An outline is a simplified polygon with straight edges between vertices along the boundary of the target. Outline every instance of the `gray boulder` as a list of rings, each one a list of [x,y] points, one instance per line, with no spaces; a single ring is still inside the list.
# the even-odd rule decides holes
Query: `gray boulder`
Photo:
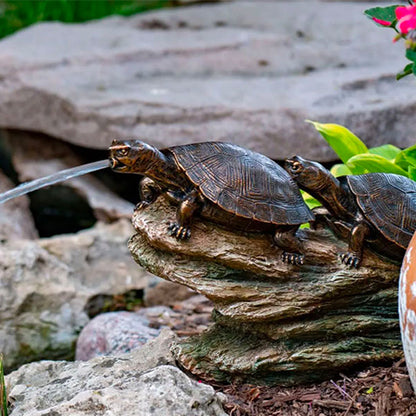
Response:
[[[389,142],[402,146],[413,144],[413,124],[416,100],[409,92],[414,80],[406,79],[396,82],[394,75],[405,66],[404,45],[392,45],[392,32],[378,28],[363,15],[363,11],[375,3],[240,1],[158,11],[127,18],[115,17],[83,24],[44,23],[36,25],[0,41],[0,126],[38,131],[87,147],[106,148],[114,137],[142,137],[159,146],[214,139],[231,141],[265,153],[271,157],[281,159],[301,150],[306,157],[332,160],[335,156],[311,125],[304,123],[304,119],[345,124],[371,146]]]
[[[146,416],[150,415],[161,416],[225,416],[222,406],[223,395],[215,393],[212,387],[192,380],[176,367],[170,349],[174,336],[170,330],[163,330],[160,336],[140,349],[119,357],[101,357],[85,362],[60,362],[46,361],[25,365],[15,372],[6,377],[6,382],[10,387],[10,399],[14,402],[10,416],[73,415],[101,415]]]
[[[0,204],[0,240],[3,241],[25,239],[34,239],[38,237],[38,235],[29,206],[29,199],[25,196],[23,196],[10,201],[6,204]],[[15,186],[7,176],[0,170],[0,193],[7,191]]]
[[[150,275],[137,267],[129,254],[126,243],[132,231],[129,221],[121,220],[111,225],[100,224],[92,229],[72,235],[68,235],[33,241],[23,240],[11,241],[0,246],[0,350],[4,355],[6,369],[12,369],[24,363],[41,359],[65,359],[74,357],[75,342],[80,331],[89,321],[86,311],[90,299],[100,294],[118,294],[133,289],[142,289],[147,285]]]

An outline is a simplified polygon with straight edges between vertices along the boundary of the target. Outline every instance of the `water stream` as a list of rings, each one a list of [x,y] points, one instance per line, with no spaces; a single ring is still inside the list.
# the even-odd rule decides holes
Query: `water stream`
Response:
[[[72,168],[66,169],[50,175],[29,182],[23,183],[15,188],[0,194],[0,204],[38,189],[62,182],[75,177],[84,175],[92,172],[110,167],[109,159],[103,160],[86,164]]]

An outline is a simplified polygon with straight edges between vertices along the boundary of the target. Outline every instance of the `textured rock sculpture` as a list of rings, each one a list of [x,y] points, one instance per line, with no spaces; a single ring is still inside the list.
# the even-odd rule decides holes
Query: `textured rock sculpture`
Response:
[[[346,243],[337,239],[327,230],[302,230],[306,255],[304,266],[288,266],[281,262],[281,251],[273,244],[270,236],[232,232],[218,227],[211,223],[200,221],[194,224],[192,238],[187,241],[179,241],[166,234],[166,225],[175,218],[176,208],[160,197],[153,205],[133,213],[133,224],[138,233],[130,239],[129,247],[134,259],[151,272],[165,279],[185,285],[206,296],[214,302],[214,325],[200,336],[193,337],[177,342],[174,350],[178,362],[200,378],[228,381],[291,384],[322,379],[357,366],[396,359],[402,355],[397,310],[397,284],[399,265],[384,261],[370,252],[366,252],[359,270],[350,269],[338,262],[337,253],[346,250]]]

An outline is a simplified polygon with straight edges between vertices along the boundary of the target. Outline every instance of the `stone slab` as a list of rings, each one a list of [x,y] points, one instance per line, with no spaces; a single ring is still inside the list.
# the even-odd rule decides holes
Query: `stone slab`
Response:
[[[363,11],[375,3],[242,1],[203,5],[147,13],[128,18],[114,17],[83,24],[44,23],[32,26],[0,42],[0,127],[35,130],[87,147],[104,148],[116,137],[139,137],[159,146],[165,146],[205,140],[228,140],[265,153],[272,158],[282,159],[300,151],[306,157],[324,160],[334,159],[333,153],[305,119],[345,124],[371,146],[388,142],[401,146],[411,145],[414,141],[413,131],[416,102],[409,90],[415,86],[412,78],[395,81],[394,75],[405,65],[404,45],[391,43],[393,33],[377,27],[365,18]]]

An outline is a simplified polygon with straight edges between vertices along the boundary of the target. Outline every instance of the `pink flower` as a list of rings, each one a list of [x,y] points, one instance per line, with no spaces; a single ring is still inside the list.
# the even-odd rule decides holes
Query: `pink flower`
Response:
[[[377,23],[384,26],[390,26],[391,24],[391,22],[383,20],[373,17],[372,19]]]
[[[410,31],[416,29],[416,4],[411,6],[401,6],[397,7],[395,11],[398,22],[398,29],[402,34],[406,35]]]

